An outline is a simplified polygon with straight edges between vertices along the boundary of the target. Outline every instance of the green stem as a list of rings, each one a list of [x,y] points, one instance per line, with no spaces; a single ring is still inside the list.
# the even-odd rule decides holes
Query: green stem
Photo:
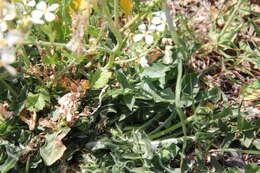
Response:
[[[180,96],[181,98],[182,77],[183,71],[183,65],[182,63],[183,59],[186,59],[186,55],[185,48],[186,47],[181,41],[173,25],[173,21],[168,7],[167,6],[167,2],[166,0],[163,2],[163,6],[164,8],[166,13],[166,17],[169,28],[171,32],[172,38],[176,45],[182,53],[182,57],[178,56],[178,72],[176,85],[175,92],[175,100],[176,110],[181,121],[181,124],[184,136],[185,138],[187,135],[186,120],[186,116],[182,109],[181,101]],[[185,142],[183,143],[182,152],[180,166],[182,169],[184,159],[183,157],[184,155],[187,143]]]
[[[165,112],[159,112],[158,114],[149,120],[137,129],[142,130],[144,130],[145,129],[154,122],[158,120],[159,118],[163,116]]]
[[[109,11],[107,2],[104,0],[102,2],[104,15],[106,19],[106,20],[108,23],[108,25],[110,29],[115,36],[117,41],[117,45],[118,44],[120,45],[121,44],[123,40],[122,39],[121,33],[117,30],[113,21],[112,22],[112,17]]]
[[[198,119],[199,119],[201,118],[195,115],[194,115],[192,116],[191,116],[184,120],[184,122],[180,122],[169,128],[154,134],[150,135],[149,136],[149,137],[151,140],[159,138],[165,135],[170,133],[179,128],[182,127],[183,123],[184,125],[190,123],[195,120]]]
[[[7,72],[5,73],[0,73],[0,80],[2,80],[8,77],[9,76],[11,75]]]
[[[170,123],[171,119],[172,121],[175,116],[174,117],[174,113],[171,113],[171,114],[160,126],[153,130],[150,134],[153,134],[158,132],[159,131],[169,123]]]
[[[119,17],[119,11],[118,4],[118,0],[114,0],[114,24],[115,28],[118,28],[118,25],[119,21],[118,23]]]
[[[225,33],[227,29],[234,19],[235,15],[243,1],[244,0],[240,0],[235,8],[235,10],[234,8],[231,14],[228,19],[228,20],[225,25],[220,34],[220,37]]]
[[[182,143],[187,140],[191,140],[194,141],[195,139],[195,137],[191,136],[186,136],[188,137],[173,138],[171,138],[163,140],[156,140],[151,142],[151,143],[155,148],[160,145],[163,145],[171,143],[178,144],[178,143]]]
[[[121,33],[127,30],[128,29],[134,24],[138,23],[138,21],[140,21],[148,14],[142,14],[144,15],[139,14],[137,15],[130,21],[125,25],[124,26],[124,27],[120,29],[120,31]]]
[[[237,152],[241,153],[254,154],[259,155],[260,153],[260,151],[252,150],[245,150],[230,148],[224,148],[220,149],[217,149],[212,151],[219,152]]]
[[[29,41],[23,41],[22,45],[23,44],[29,44],[36,45],[49,46],[64,47],[66,47],[66,43],[61,43],[53,42],[41,41],[31,40]]]
[[[51,46],[62,47],[66,47],[66,43],[53,42],[43,41],[35,41],[37,40],[33,41],[32,40],[30,41],[23,41],[22,45],[23,44],[30,45],[34,45],[47,46]],[[100,47],[96,46],[97,51],[101,51],[107,53],[112,53],[112,50],[108,49],[109,48]],[[85,45],[85,47],[89,47],[89,45]]]
[[[115,58],[119,51],[120,51],[123,44],[126,40],[125,38],[123,41],[121,34],[117,29],[115,25],[117,25],[112,21],[112,17],[109,11],[107,3],[105,0],[102,1],[103,8],[102,8],[105,15],[105,17],[108,23],[108,25],[110,29],[116,38],[117,42],[117,44],[112,51],[113,53],[110,55],[108,65],[107,63],[106,68],[111,69],[113,65],[115,60]],[[117,7],[115,7],[116,12],[117,11]],[[119,3],[115,1],[114,1],[114,3]]]

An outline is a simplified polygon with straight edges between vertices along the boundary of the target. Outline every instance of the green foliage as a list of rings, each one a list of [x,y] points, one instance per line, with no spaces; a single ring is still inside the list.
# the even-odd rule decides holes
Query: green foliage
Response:
[[[112,72],[111,72],[106,69],[103,69],[96,71],[94,75],[93,76],[91,83],[91,85],[94,89],[98,89],[102,88],[108,83],[110,78],[111,78],[112,74]]]
[[[39,13],[40,7],[26,5],[27,1],[2,1],[16,7],[16,18],[6,21],[1,17],[11,10],[2,12],[4,5],[0,1],[0,26],[7,24],[9,28],[5,31],[0,30],[0,173],[20,172],[51,173],[61,172],[82,173],[147,173],[168,172],[172,173],[189,172],[240,172],[251,173],[259,172],[259,167],[254,163],[258,158],[260,148],[259,131],[260,126],[259,113],[259,102],[260,80],[256,78],[260,68],[259,54],[259,14],[247,0],[239,0],[233,3],[226,1],[219,5],[220,2],[203,1],[191,2],[181,1],[167,2],[160,0],[143,1],[133,0],[116,0],[112,1],[100,0],[64,0],[58,1],[46,0],[47,6],[57,3],[59,7],[55,10],[47,8],[42,15],[43,24],[37,24],[32,13]],[[121,5],[125,3],[134,5],[128,11]],[[13,62],[9,62],[14,54],[17,59]],[[13,30],[22,32],[20,36]],[[12,75],[12,69],[17,73]],[[49,21],[54,14],[53,21]],[[21,37],[21,41],[15,41]],[[5,54],[9,53],[6,59]]]
[[[43,89],[42,88],[39,92],[39,93],[35,94],[31,93],[28,93],[28,96],[25,103],[28,110],[31,111],[35,111],[37,112],[43,109],[46,105],[47,104],[50,102],[50,97],[47,91]]]

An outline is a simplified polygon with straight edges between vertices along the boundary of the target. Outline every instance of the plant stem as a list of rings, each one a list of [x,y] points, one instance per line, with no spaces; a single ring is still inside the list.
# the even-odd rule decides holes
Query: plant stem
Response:
[[[156,133],[162,129],[164,127],[175,117],[173,112],[172,114],[171,112],[171,114],[160,126],[153,130],[150,134],[152,134]]]
[[[112,19],[112,17],[109,11],[107,3],[105,0],[102,1],[104,15],[107,21],[109,27],[112,32],[116,38],[117,42],[117,44],[121,44],[123,40],[122,39],[121,33],[119,32],[115,26],[115,24]]]
[[[234,19],[235,15],[243,1],[244,0],[240,0],[235,8],[235,10],[234,8],[231,14],[228,19],[228,20],[225,25],[223,29],[221,30],[220,37],[225,33],[227,29],[230,25],[231,23]]]
[[[49,46],[64,47],[66,47],[66,43],[61,43],[53,42],[41,41],[32,40],[28,41],[23,41],[23,44],[29,44],[36,45]]]
[[[118,23],[119,15],[118,1],[119,0],[114,0],[114,24],[115,28],[118,28],[118,25],[119,21]]]
[[[159,118],[163,116],[165,112],[160,112],[157,114],[152,118],[145,123],[137,129],[141,130],[145,130],[148,126],[149,128],[149,125],[153,123],[153,122],[158,120]]]
[[[180,122],[169,128],[154,134],[150,135],[149,137],[151,140],[159,138],[165,135],[170,133],[175,130],[183,126],[184,123],[184,125],[190,123],[195,120],[198,119],[199,119],[201,118],[195,115],[192,116],[191,116],[186,119],[182,122]]]
[[[175,92],[175,100],[176,110],[181,121],[181,124],[184,136],[185,138],[187,135],[186,120],[186,116],[182,109],[181,101],[180,96],[181,98],[182,77],[183,71],[183,65],[182,61],[187,58],[186,56],[185,47],[186,47],[181,41],[173,25],[173,21],[168,7],[167,6],[167,0],[163,1],[163,5],[164,9],[165,9],[167,22],[169,26],[169,28],[171,32],[172,38],[176,45],[179,49],[182,55],[183,56],[178,56],[178,61],[177,59],[178,65],[178,72],[176,85]],[[185,151],[187,143],[185,142],[183,143],[182,152],[180,165],[181,169],[183,166],[183,162],[184,158],[183,158]]]
[[[7,72],[5,73],[0,73],[0,80],[2,80],[8,77],[9,76],[11,75]]]

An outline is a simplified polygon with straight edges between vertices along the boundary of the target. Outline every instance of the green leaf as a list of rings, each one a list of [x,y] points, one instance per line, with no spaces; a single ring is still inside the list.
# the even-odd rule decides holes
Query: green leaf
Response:
[[[42,56],[42,60],[44,64],[50,65],[54,64],[58,64],[57,57],[55,56]]]
[[[212,156],[211,157],[212,162],[211,160],[211,162],[213,167],[215,168],[217,172],[224,172],[225,170],[219,162],[216,157]]]
[[[170,70],[170,67],[162,64],[155,63],[155,64],[152,65],[152,66],[145,68],[143,72],[141,73],[141,77],[157,78],[160,78],[165,77],[166,73],[166,72]]]
[[[4,146],[5,148],[5,152],[6,150],[7,157],[4,162],[0,166],[0,172],[2,173],[6,173],[13,168],[14,168],[19,159],[19,157],[21,154],[22,153],[21,148],[18,147],[10,143],[9,142],[2,139],[0,141],[0,146]],[[2,157],[3,157],[2,152],[0,156],[0,157]],[[1,152],[4,150],[0,150]],[[2,162],[2,158],[1,159]]]
[[[6,173],[10,170],[15,166],[17,161],[18,161],[18,159],[8,156],[8,157],[5,161],[0,167],[0,169],[1,173]]]
[[[29,111],[37,111],[35,112],[42,110],[46,105],[46,103],[50,102],[50,97],[46,91],[45,90],[41,90],[40,93],[37,94],[29,93],[27,98],[26,101],[26,106]]]
[[[136,173],[155,173],[148,168],[142,167],[136,167],[138,168],[134,168],[130,171],[132,171]]]
[[[91,81],[92,86],[91,84],[91,86],[95,89],[99,89],[102,88],[107,84],[109,80],[112,75],[112,72],[111,72],[106,69],[102,69],[97,71],[96,71]]]
[[[199,86],[199,82],[198,75],[194,73],[192,73],[184,76],[182,83],[182,95],[181,99],[182,105],[189,106],[194,102],[196,101],[195,97],[196,97],[200,89]]]
[[[88,31],[91,36],[95,38],[96,36],[97,38],[100,33],[100,29],[95,27],[96,26],[89,25],[88,27]]]
[[[135,97],[132,95],[125,95],[124,97],[123,95],[123,100],[128,108],[129,108],[131,111],[133,107],[135,102]]]
[[[143,94],[145,97],[149,97],[153,99],[156,102],[166,102],[173,103],[174,101],[174,96],[173,92],[169,88],[162,90],[157,89],[150,80],[146,79],[143,79],[143,82],[141,83],[141,87],[143,90]]]
[[[253,145],[257,148],[255,149],[260,150],[260,139],[256,139],[253,141]]]
[[[47,166],[49,166],[56,162],[56,161],[62,157],[66,149],[66,147],[62,142],[61,140],[67,135],[70,130],[70,128],[65,128],[61,130],[52,134],[47,135],[45,144],[40,148],[40,154],[44,161]]]
[[[246,165],[245,169],[245,173],[260,173],[260,166],[258,166],[254,164],[248,164],[250,165]]]
[[[246,85],[246,90],[244,91],[247,91],[243,94],[248,95],[253,94],[251,93],[255,91],[254,90],[260,89],[260,80],[259,79],[257,80],[253,83],[247,86]]]
[[[130,86],[124,73],[118,71],[116,74],[117,74],[117,79],[119,83],[124,87],[122,88],[129,88]]]

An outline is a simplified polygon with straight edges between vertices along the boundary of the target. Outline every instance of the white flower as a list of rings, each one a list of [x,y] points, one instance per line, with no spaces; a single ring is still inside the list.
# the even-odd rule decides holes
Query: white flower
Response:
[[[5,39],[6,41],[8,46],[11,47],[22,41],[23,34],[19,31],[17,30],[10,30],[7,34]]]
[[[0,67],[5,67],[7,71],[13,75],[17,74],[16,73],[16,69],[9,65],[16,61],[15,50],[15,45],[22,40],[22,33],[21,33],[17,30],[11,30],[7,32],[9,33],[4,33],[0,31]]]
[[[35,0],[32,0],[28,2],[27,5],[31,7],[34,7],[36,4]]]
[[[9,21],[13,20],[16,16],[16,8],[13,4],[5,2],[4,2],[2,14],[3,18],[3,20],[8,21]]]
[[[6,21],[5,21],[2,19],[0,19],[0,31],[4,32],[5,31],[8,29],[8,25],[7,25]]]
[[[148,61],[145,57],[141,57],[139,61],[140,65],[143,67],[149,67]]]
[[[162,32],[166,30],[165,29],[167,24],[166,16],[164,12],[160,11],[158,12],[153,13],[155,14],[155,17],[153,17],[151,23],[152,21],[152,26],[153,24],[155,28],[158,32]]]
[[[16,16],[16,11],[15,6],[9,3],[5,2],[4,4],[3,2],[2,16],[0,16],[0,32],[4,32],[8,30],[8,26],[6,21],[10,21],[14,19]]]
[[[16,73],[16,72],[15,68],[9,65],[10,64],[14,62],[15,62],[16,59],[15,54],[13,49],[8,47],[6,47],[1,49],[0,50],[0,67],[2,66],[6,68],[6,69],[10,74],[15,75]]]
[[[32,13],[32,21],[37,24],[44,24],[44,22],[42,18],[44,15],[44,19],[49,22],[53,21],[55,18],[55,14],[53,12],[60,6],[57,4],[53,4],[49,6],[45,3],[47,2],[42,1],[40,2],[36,5],[36,10],[33,10]]]
[[[133,41],[136,42],[137,42],[143,39],[144,38],[146,43],[148,44],[152,44],[154,40],[152,34],[153,33],[155,29],[154,27],[149,27],[149,28],[144,24],[140,24],[138,28],[141,33],[140,34],[136,34],[133,38]]]

